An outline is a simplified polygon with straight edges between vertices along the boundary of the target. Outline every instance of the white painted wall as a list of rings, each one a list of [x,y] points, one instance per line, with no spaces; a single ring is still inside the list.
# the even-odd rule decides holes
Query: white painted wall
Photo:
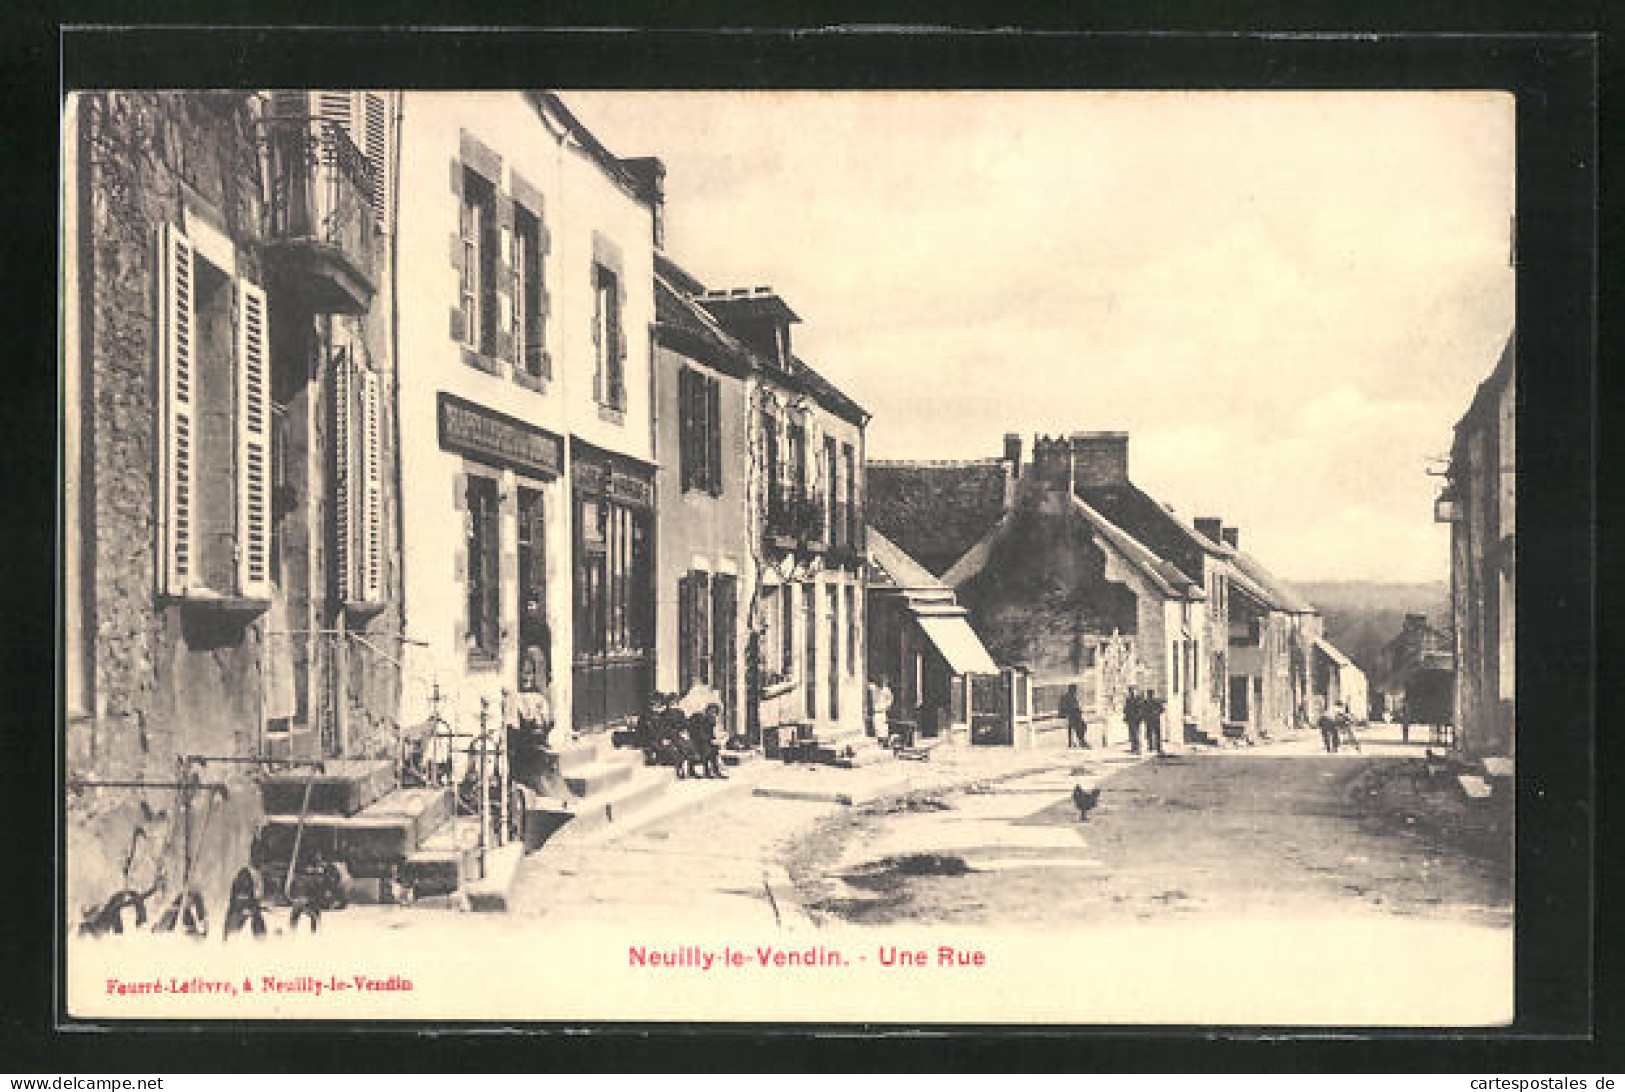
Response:
[[[545,487],[548,616],[552,636],[553,704],[559,714],[570,708],[572,566],[567,442],[572,432],[602,448],[651,459],[648,328],[652,315],[652,214],[542,116],[520,92],[407,92],[402,102],[399,237],[400,398],[406,625],[407,636],[429,642],[428,649],[408,648],[402,719],[409,724],[427,715],[428,681],[438,679],[461,723],[472,725],[482,695],[494,700],[517,684],[516,487],[525,483],[510,471],[502,471],[503,655],[498,670],[470,669],[465,647],[466,592],[455,561],[467,534],[455,495],[465,456],[439,449],[436,400],[442,390],[556,433],[566,444],[563,474]],[[543,195],[543,220],[552,242],[542,270],[547,296],[546,344],[553,378],[542,392],[467,365],[450,331],[450,313],[458,304],[459,281],[450,250],[458,230],[459,202],[450,182],[465,130],[502,158],[501,189],[511,193],[514,172]],[[602,420],[593,397],[593,232],[612,238],[624,257],[627,407],[621,425]]]

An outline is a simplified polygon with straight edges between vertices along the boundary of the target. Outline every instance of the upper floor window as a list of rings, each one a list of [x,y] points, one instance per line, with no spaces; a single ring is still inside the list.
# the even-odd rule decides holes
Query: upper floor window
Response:
[[[498,246],[494,187],[492,183],[473,170],[464,167],[459,228],[462,256],[460,303],[462,322],[461,339],[466,348],[487,356],[494,355],[496,347],[497,316],[495,273]]]
[[[859,530],[862,521],[857,502],[857,490],[855,452],[852,443],[842,443],[842,482],[844,490],[845,515],[847,525],[845,529],[845,545],[858,549],[861,545]]]
[[[806,439],[804,427],[798,424],[791,424],[787,430],[788,444],[788,463],[786,470],[790,489],[797,495],[804,495],[807,488]]]
[[[624,369],[626,352],[623,318],[623,291],[617,273],[603,264],[595,263],[593,269],[594,286],[593,341],[595,357],[595,392],[599,402],[612,409],[624,410],[626,402]]]
[[[270,520],[271,466],[271,411],[269,397],[269,333],[266,295],[256,283],[234,275],[220,263],[235,265],[230,253],[203,255],[179,229],[165,227],[160,248],[161,457],[159,530],[160,588],[168,595],[183,598],[269,598],[271,591]]]
[[[679,372],[680,456],[682,489],[706,490],[714,496],[722,493],[722,450],[720,388],[720,379],[686,367]]]

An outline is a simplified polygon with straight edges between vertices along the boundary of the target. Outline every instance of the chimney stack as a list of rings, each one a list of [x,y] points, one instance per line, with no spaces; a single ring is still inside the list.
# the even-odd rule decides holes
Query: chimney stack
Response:
[[[1128,463],[1127,459],[1128,433],[1123,431],[1098,431],[1094,432],[1074,432],[1070,438],[1074,478],[1077,486],[1119,486],[1128,484]]]
[[[1037,435],[1034,441],[1032,468],[1034,477],[1048,489],[1072,491],[1074,484],[1072,449],[1066,438]]]
[[[1239,529],[1235,527],[1226,526],[1221,529],[1222,538],[1224,543],[1233,549],[1239,550]]]
[[[1197,532],[1216,544],[1220,543],[1222,539],[1222,519],[1218,517],[1197,517],[1194,521],[1194,526]]]
[[[620,160],[621,167],[631,176],[640,197],[652,206],[653,244],[656,250],[663,250],[665,230],[665,198],[664,181],[666,169],[662,160],[655,156],[626,158]]]

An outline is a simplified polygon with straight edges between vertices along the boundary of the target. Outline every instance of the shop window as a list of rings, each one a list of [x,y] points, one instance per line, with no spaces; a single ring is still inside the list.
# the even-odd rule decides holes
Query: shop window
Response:
[[[626,395],[624,374],[626,350],[623,320],[624,301],[620,279],[614,270],[595,262],[593,269],[594,306],[592,331],[595,360],[595,397],[605,407],[619,411],[625,409]]]
[[[467,511],[467,619],[466,640],[470,659],[494,661],[500,656],[500,540],[499,489],[495,479],[470,473],[467,477],[465,500]]]
[[[271,418],[268,384],[269,331],[266,298],[260,286],[232,275],[197,252],[182,232],[166,227],[161,241],[162,465],[159,528],[160,588],[168,595],[185,599],[269,598],[271,591],[270,520],[271,472]]]
[[[705,490],[715,497],[722,492],[722,446],[719,378],[685,367],[679,372],[681,482],[684,490]]]
[[[545,326],[542,231],[538,217],[516,202],[514,209],[514,225],[510,263],[512,282],[511,296],[514,310],[514,342],[516,357],[524,375],[533,381],[544,381],[551,376],[550,360],[545,347]]]
[[[382,393],[380,376],[357,357],[354,345],[339,346],[333,359],[334,401],[335,497],[338,595],[347,604],[379,604],[385,600],[383,573]]]

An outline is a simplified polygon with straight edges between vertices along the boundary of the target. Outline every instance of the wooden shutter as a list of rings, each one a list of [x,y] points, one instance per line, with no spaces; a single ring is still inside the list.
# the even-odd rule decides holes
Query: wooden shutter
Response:
[[[386,97],[376,92],[359,92],[361,122],[356,140],[372,171],[372,203],[377,220],[382,230],[389,231],[393,228],[389,218],[391,203],[389,160],[389,122]]]
[[[165,227],[161,242],[163,314],[163,473],[161,477],[160,582],[163,592],[173,596],[184,596],[193,584],[195,564],[195,532],[193,521],[194,446],[195,403],[194,398],[194,255],[189,241],[176,228]]]
[[[381,464],[381,379],[370,367],[363,372],[361,450],[361,479],[363,490],[362,598],[369,603],[377,603],[383,600],[383,526]]]
[[[336,535],[334,564],[337,578],[337,593],[341,602],[354,601],[358,589],[355,577],[356,564],[354,544],[355,532],[354,500],[356,480],[354,468],[354,369],[348,348],[340,348],[333,356],[332,368],[334,389],[333,442],[335,461],[334,503]]]
[[[679,455],[681,488],[685,492],[694,484],[694,447],[693,438],[696,425],[693,414],[693,392],[695,372],[684,366],[679,372]]]
[[[238,539],[239,593],[248,598],[268,598],[271,594],[270,551],[270,429],[268,395],[268,320],[265,292],[251,281],[238,281],[238,400]]]
[[[696,659],[693,675],[696,680],[709,685],[712,679],[710,641],[711,637],[709,573],[697,572],[692,575],[691,597],[694,611],[694,620],[691,627],[694,642]]]
[[[678,641],[679,693],[687,692],[692,682],[694,666],[693,586],[689,576],[679,577],[678,586],[678,609],[679,631]]]
[[[616,274],[610,277],[609,296],[610,311],[609,326],[611,341],[610,352],[608,357],[610,374],[609,391],[611,406],[624,410],[626,402],[625,379],[626,340],[623,322],[624,300],[620,276]]]
[[[722,491],[722,463],[720,381],[714,376],[707,380],[705,393],[707,400],[706,413],[707,427],[706,431],[708,479],[708,489],[713,496],[720,495]]]

